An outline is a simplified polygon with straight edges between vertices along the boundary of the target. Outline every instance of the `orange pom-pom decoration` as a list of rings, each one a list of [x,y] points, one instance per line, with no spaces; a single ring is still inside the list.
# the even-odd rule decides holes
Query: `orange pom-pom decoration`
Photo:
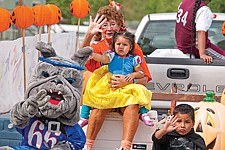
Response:
[[[42,26],[48,23],[51,18],[51,10],[45,5],[34,5],[36,6],[32,7],[32,9],[34,13],[34,24],[38,26]]]
[[[222,26],[222,33],[225,37],[225,21]]]
[[[34,16],[33,12],[31,8],[27,6],[18,6],[14,8],[12,12],[12,21],[14,24],[16,26],[23,29],[30,27],[34,22]]]
[[[3,32],[10,28],[12,22],[11,21],[11,15],[8,10],[7,10],[4,8],[0,8],[0,32]]]
[[[70,5],[70,11],[72,15],[78,18],[83,18],[87,16],[89,14],[90,10],[90,6],[87,0],[73,0]]]
[[[47,4],[47,7],[50,9],[51,13],[51,19],[49,20],[47,24],[50,25],[56,24],[61,20],[62,14],[61,10],[56,5],[52,4]]]

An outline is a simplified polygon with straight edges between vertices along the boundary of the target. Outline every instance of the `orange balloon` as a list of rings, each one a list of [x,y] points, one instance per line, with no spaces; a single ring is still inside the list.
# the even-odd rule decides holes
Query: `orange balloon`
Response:
[[[14,8],[12,12],[12,21],[14,24],[16,26],[23,29],[30,27],[34,22],[34,14],[31,8],[27,6],[18,6]]]
[[[78,18],[83,18],[87,16],[89,14],[90,10],[90,6],[87,0],[73,0],[70,5],[70,11],[72,15]]]
[[[9,11],[4,8],[0,8],[0,32],[3,32],[10,28],[12,22],[11,19],[11,15]]]
[[[48,23],[49,21],[50,19],[51,21],[51,10],[45,5],[34,5],[36,6],[32,7],[32,9],[34,13],[34,24],[38,26],[42,26]]]
[[[51,19],[48,20],[50,21],[46,24],[51,25],[56,24],[60,21],[62,16],[62,12],[61,12],[60,8],[53,4],[47,4],[47,6],[51,11]]]
[[[225,37],[225,20],[222,26],[222,33]]]

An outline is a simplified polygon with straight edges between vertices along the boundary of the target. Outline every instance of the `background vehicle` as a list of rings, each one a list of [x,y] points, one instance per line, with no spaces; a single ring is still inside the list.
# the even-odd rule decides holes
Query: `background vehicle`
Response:
[[[149,14],[143,17],[137,29],[135,34],[136,38],[136,42],[140,45],[146,58],[147,63],[153,79],[146,87],[154,92],[170,92],[175,84],[177,88],[177,93],[184,94],[204,94],[208,91],[214,91],[217,95],[221,95],[225,86],[225,80],[222,78],[225,73],[225,61],[219,60],[213,60],[213,63],[209,64],[205,64],[203,60],[194,58],[190,59],[189,55],[182,54],[182,52],[175,48],[175,25],[176,13],[160,13],[156,14]],[[221,26],[225,19],[225,13],[215,13],[215,17],[212,25],[209,31],[209,37],[210,41],[225,50],[225,38],[221,32]],[[152,100],[152,109],[170,109],[170,102],[160,102],[156,100]]]
[[[154,50],[159,49],[174,49],[175,47],[175,27],[176,13],[158,13],[156,14],[149,14],[143,17],[137,29],[135,34],[136,38],[136,42],[141,46],[145,55],[147,55],[151,54]],[[224,41],[225,39],[221,32],[221,28],[223,23],[225,20],[225,14],[223,13],[215,13],[215,15],[214,20],[210,29],[209,30],[209,37],[210,41],[223,49],[225,49],[225,45],[223,45],[221,41]],[[148,50],[145,46],[148,42],[149,48]]]

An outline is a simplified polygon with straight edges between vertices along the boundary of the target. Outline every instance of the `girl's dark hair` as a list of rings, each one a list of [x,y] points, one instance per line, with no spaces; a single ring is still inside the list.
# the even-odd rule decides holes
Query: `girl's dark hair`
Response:
[[[130,33],[132,32],[120,31],[122,32],[115,32],[113,36],[112,43],[112,49],[115,53],[115,44],[117,40],[117,39],[119,36],[123,36],[125,39],[129,40],[129,43],[131,47],[131,49],[128,54],[134,55],[134,50],[135,42],[135,38],[134,34]]]
[[[173,113],[173,115],[176,115],[177,113],[184,114],[189,114],[190,115],[193,122],[195,121],[194,112],[194,108],[191,106],[187,104],[179,104],[181,105],[177,105],[174,110]]]

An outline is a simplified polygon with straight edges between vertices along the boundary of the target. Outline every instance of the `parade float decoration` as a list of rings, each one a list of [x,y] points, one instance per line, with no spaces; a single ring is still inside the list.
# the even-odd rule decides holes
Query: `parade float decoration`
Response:
[[[225,49],[225,40],[220,40],[217,44],[220,48]],[[225,21],[224,21],[221,27],[221,31],[224,37],[225,37]]]
[[[225,37],[225,20],[222,26],[222,33]]]
[[[14,8],[11,15],[12,19],[12,21],[16,27],[21,28],[22,30],[22,44],[23,60],[24,82],[24,91],[25,93],[26,85],[26,60],[25,43],[25,28],[27,28],[31,26],[34,22],[34,16],[33,12],[31,8],[27,6],[18,6]]]
[[[89,14],[90,10],[90,6],[87,0],[73,0],[70,5],[70,11],[72,15],[78,18],[83,18],[87,16]]]
[[[9,11],[4,8],[0,8],[0,32],[3,32],[10,28],[10,27],[12,23],[11,19],[11,15]]]
[[[78,18],[78,23],[77,28],[78,26],[76,33],[76,43],[75,47],[77,51],[79,44],[78,46],[79,38],[79,33],[80,19],[85,17],[89,14],[90,10],[90,6],[87,0],[73,0],[70,4],[70,11],[73,16],[77,18]]]
[[[33,12],[31,8],[27,6],[18,6],[14,8],[12,12],[12,21],[16,27],[18,27],[24,29],[30,27],[34,22],[34,16]]]
[[[36,5],[32,7],[32,9],[34,13],[34,25],[39,26],[39,27],[42,26],[46,25],[49,21],[50,19],[51,21],[51,15],[52,17],[50,9],[45,5]]]
[[[213,92],[207,92],[205,98],[200,102],[193,106],[195,110],[195,124],[194,128],[196,132],[197,133],[203,137],[205,142],[208,149],[215,150],[224,150],[225,148],[225,125],[224,121],[225,107],[224,105],[216,101],[214,98],[215,93]]]
[[[225,89],[224,89],[221,96],[220,103],[224,105],[225,105]]]
[[[47,24],[48,25],[52,25],[56,24],[60,22],[62,17],[62,13],[60,9],[60,8],[53,4],[47,4],[46,6],[50,9],[51,13],[51,18]]]

